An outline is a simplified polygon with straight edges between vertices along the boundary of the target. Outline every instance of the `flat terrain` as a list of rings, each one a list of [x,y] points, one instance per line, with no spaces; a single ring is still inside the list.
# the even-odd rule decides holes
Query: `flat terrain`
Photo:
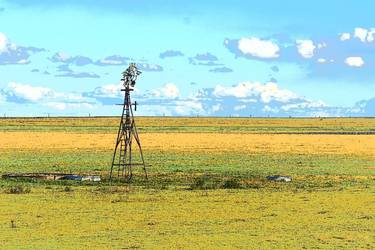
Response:
[[[174,131],[179,132],[184,132],[188,131],[197,132],[231,132],[262,133],[291,132],[349,132],[358,131],[375,132],[375,118],[267,118],[203,118],[199,117],[193,118],[153,117],[141,117],[137,119],[137,124],[140,130],[161,132],[162,131],[170,132]],[[0,119],[0,131],[15,131],[19,130],[28,131],[70,131],[89,132],[93,131],[98,132],[102,131],[112,133],[118,129],[118,117],[97,117],[93,118],[87,117],[82,118],[18,118]]]
[[[139,171],[132,184],[117,180],[111,185],[107,180],[119,118],[38,118],[0,119],[0,172],[54,172],[96,174],[102,175],[104,182],[97,184],[68,181],[17,180],[0,179],[0,248],[9,249],[84,248],[97,249],[160,248],[274,248],[280,249],[323,248],[371,249],[375,247],[375,137],[375,118],[313,118],[309,119],[279,118],[170,118],[142,117],[136,119],[149,172],[150,179],[147,183]],[[267,181],[265,177],[272,174],[290,175],[294,180],[290,183],[278,183]]]

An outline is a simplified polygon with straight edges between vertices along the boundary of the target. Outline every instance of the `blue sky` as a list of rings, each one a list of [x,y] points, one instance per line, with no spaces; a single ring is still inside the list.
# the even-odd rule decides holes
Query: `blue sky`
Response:
[[[132,1],[122,0],[82,1],[0,0],[0,114],[8,116],[83,115],[116,115],[120,113],[119,107],[112,105],[121,102],[120,84],[121,72],[132,62],[136,62],[143,73],[139,79],[133,96],[141,105],[137,111],[137,115],[230,116],[375,116],[375,19],[372,12],[374,5],[368,1],[351,1],[343,5],[341,1],[316,1],[312,2],[290,1],[185,1],[151,0]]]

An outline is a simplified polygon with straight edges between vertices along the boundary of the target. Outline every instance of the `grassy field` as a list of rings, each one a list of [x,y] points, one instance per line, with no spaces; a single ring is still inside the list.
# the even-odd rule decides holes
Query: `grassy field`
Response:
[[[137,119],[137,125],[141,131],[150,132],[227,132],[235,133],[237,132],[254,133],[296,132],[334,132],[357,131],[368,131],[375,132],[375,118],[277,118],[206,118],[198,117],[194,118],[152,117],[141,117]],[[0,119],[0,131],[77,131],[82,133],[87,132],[105,132],[112,133],[118,129],[118,118],[114,117],[98,117],[94,118],[86,117],[73,119],[65,118],[18,118]]]
[[[0,119],[0,172],[54,172],[100,174],[105,180],[99,184],[64,181],[18,180],[0,179],[0,249],[75,249],[79,248],[100,249],[169,248],[221,248],[300,249],[323,248],[370,249],[375,247],[375,135],[319,134],[319,132],[375,132],[375,118],[318,118],[314,119],[274,118],[168,118],[144,117],[137,120],[146,160],[149,165],[149,182],[145,181],[140,172],[131,184],[118,180],[110,184],[107,179],[119,118],[40,118]],[[272,174],[290,175],[294,180],[290,183],[276,183],[267,181],[265,177]]]

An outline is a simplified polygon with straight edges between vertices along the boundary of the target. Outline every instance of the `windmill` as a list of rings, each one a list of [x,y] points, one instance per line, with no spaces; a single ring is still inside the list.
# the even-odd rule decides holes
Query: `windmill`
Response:
[[[121,80],[123,84],[122,92],[124,92],[124,101],[122,105],[123,109],[118,132],[117,138],[113,155],[111,168],[110,171],[110,181],[115,176],[124,178],[128,180],[131,180],[133,176],[133,167],[142,167],[147,180],[147,173],[140,140],[138,134],[133,114],[133,105],[136,112],[137,108],[137,102],[132,103],[130,95],[134,88],[137,79],[141,72],[137,68],[135,63],[131,63],[127,69],[122,74],[123,76]],[[139,159],[137,162],[133,156],[135,149],[137,149],[139,155]],[[133,147],[134,144],[136,148]]]

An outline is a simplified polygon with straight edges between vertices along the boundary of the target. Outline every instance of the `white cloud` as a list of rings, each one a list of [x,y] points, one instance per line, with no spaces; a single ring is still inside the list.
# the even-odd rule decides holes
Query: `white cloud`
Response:
[[[63,92],[58,92],[52,89],[44,87],[34,86],[14,82],[10,82],[6,88],[2,90],[4,96],[8,99],[17,98],[13,101],[17,102],[16,100],[23,100],[28,102],[44,104],[50,102],[61,102],[78,103],[82,103],[85,99],[82,94],[70,92],[65,93]]]
[[[142,71],[155,71],[153,72],[163,71],[163,67],[159,65],[155,64],[141,63],[139,64],[137,64],[138,69]]]
[[[30,63],[29,58],[32,54],[43,51],[45,50],[41,48],[30,47],[18,46],[10,41],[6,36],[4,33],[0,32],[0,64],[2,65],[17,64],[26,64]]]
[[[22,59],[18,61],[17,64],[29,64],[27,63],[31,62],[26,59]]]
[[[354,37],[359,38],[362,42],[366,42],[366,40],[368,33],[367,29],[361,28],[355,28],[354,33]]]
[[[174,83],[166,83],[162,88],[156,89],[152,91],[151,92],[154,97],[158,97],[175,98],[179,97],[180,93],[179,89],[177,87]]]
[[[269,116],[271,112],[272,113],[276,114],[280,112],[280,108],[277,106],[272,106],[272,107],[268,105],[265,105],[262,109],[263,112]]]
[[[294,93],[288,90],[283,90],[279,89],[277,85],[274,83],[266,83],[262,89],[261,90],[261,98],[263,102],[267,103],[273,100],[276,100],[282,102],[286,102],[292,99],[297,98],[297,95]]]
[[[115,65],[119,65],[123,64],[123,62],[119,60],[107,59],[102,59],[101,58],[100,63],[104,64]]]
[[[171,98],[177,98],[180,94],[179,90],[175,84],[171,83],[167,83],[167,85],[166,83],[162,89],[164,96]]]
[[[271,58],[275,58],[279,57],[279,53],[280,49],[278,45],[273,43],[272,41],[266,40],[262,40],[258,38],[254,37],[250,37],[252,38],[243,38],[239,40],[238,45],[238,49],[243,53],[246,55],[254,56],[255,57],[268,59]]]
[[[319,43],[317,46],[319,50],[320,49],[327,47],[327,45],[324,41],[323,43]]]
[[[183,99],[174,84],[167,84],[163,87],[155,90],[160,96],[153,95],[152,91],[147,94],[133,96],[142,104],[139,111],[143,115],[182,115],[249,116],[264,116],[268,115],[285,116],[338,116],[351,114],[358,111],[351,109],[328,106],[323,101],[313,101],[297,95],[290,90],[282,89],[274,83],[243,82],[233,86],[229,87],[218,85],[214,88],[209,88],[201,89],[198,94]],[[103,102],[99,99],[113,96],[118,91],[119,85],[105,85],[93,91],[80,94],[71,92],[60,92],[44,87],[37,87],[25,84],[14,83],[10,83],[8,87],[4,89],[0,89],[0,103],[2,98],[7,105],[24,105],[26,99],[30,102],[26,105],[21,107],[34,107],[34,113],[44,107],[49,107],[45,112],[55,112],[55,114],[76,114],[88,112],[97,114],[114,114],[113,102],[108,105]],[[96,92],[100,96],[96,99],[95,95],[87,94]]]
[[[260,85],[260,83],[252,83],[244,82],[246,83],[239,84],[233,87],[226,87],[221,85],[217,85],[214,90],[214,95],[218,97],[229,96],[233,96],[237,98],[244,98],[253,95],[253,90],[255,87],[255,85]]]
[[[220,104],[215,104],[216,105],[213,105],[211,110],[213,111],[211,112],[216,112],[222,109],[222,105]]]
[[[236,111],[246,109],[246,105],[242,104],[244,105],[238,105],[234,107],[235,112]]]
[[[60,52],[56,53],[56,59],[63,62],[68,60],[72,57],[70,55],[64,52]]]
[[[0,53],[6,50],[7,49],[7,45],[8,41],[7,38],[4,33],[0,32]]]
[[[253,98],[247,98],[249,99],[244,99],[238,100],[242,103],[256,103],[259,101],[257,99]]]
[[[296,94],[288,90],[283,90],[278,88],[277,84],[271,82],[264,84],[256,82],[255,83],[249,82],[244,82],[232,87],[226,87],[219,85],[216,86],[213,92],[215,96],[219,97],[230,96],[240,98],[259,97],[263,103],[268,103],[274,100],[282,102],[286,102],[290,100],[298,97]]]
[[[371,28],[368,32],[367,41],[369,42],[373,42],[375,40],[374,35],[375,37],[375,28]]]
[[[360,27],[358,27],[354,29],[353,33],[351,33],[345,32],[340,34],[340,40],[343,41],[349,40],[352,38],[356,38],[360,40],[361,42],[366,43],[370,43],[374,41],[375,39],[375,28],[370,28],[368,29]]]
[[[175,112],[179,115],[189,115],[204,114],[205,112],[202,103],[194,101],[188,100],[184,100],[182,101],[178,101],[175,103],[176,107],[175,108]]]
[[[296,41],[297,45],[297,48],[300,55],[305,58],[312,58],[314,55],[314,51],[316,48],[316,47],[313,42],[314,41],[308,40],[298,40]]]
[[[340,40],[343,41],[350,40],[351,36],[351,34],[349,33],[342,33],[340,36]]]
[[[320,58],[316,61],[319,63],[325,63],[328,61],[324,58]]]
[[[281,109],[285,111],[288,111],[292,109],[301,109],[318,108],[323,108],[328,106],[321,100],[315,101],[306,100],[304,101],[299,103],[287,104],[282,106]]]
[[[118,85],[112,84],[104,85],[100,87],[95,88],[93,92],[93,95],[96,96],[113,97],[117,97],[121,96],[121,91],[122,85],[121,83],[117,84]]]
[[[349,57],[345,59],[345,63],[349,66],[354,67],[361,67],[365,64],[364,60],[360,57]]]
[[[373,42],[375,39],[375,28],[372,28],[368,29],[359,27],[354,29],[353,37],[357,38],[361,41],[365,43],[368,42]]]
[[[14,96],[33,102],[35,102],[47,97],[51,98],[52,97],[56,96],[56,93],[52,89],[43,87],[34,87],[30,85],[24,84],[14,83],[16,82],[12,82],[8,84],[8,89],[10,93]]]

